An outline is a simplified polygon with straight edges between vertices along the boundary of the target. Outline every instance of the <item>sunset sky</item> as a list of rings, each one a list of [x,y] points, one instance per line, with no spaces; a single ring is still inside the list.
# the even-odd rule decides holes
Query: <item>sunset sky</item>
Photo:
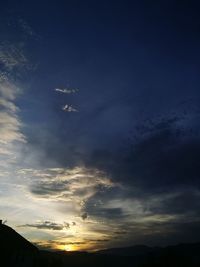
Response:
[[[142,244],[155,246],[200,241],[200,60],[200,10],[198,1],[112,1],[80,1],[76,0],[56,1],[23,1],[1,1],[0,6],[0,219],[7,220],[7,224],[39,247],[50,249],[79,250],[96,250],[104,248]]]

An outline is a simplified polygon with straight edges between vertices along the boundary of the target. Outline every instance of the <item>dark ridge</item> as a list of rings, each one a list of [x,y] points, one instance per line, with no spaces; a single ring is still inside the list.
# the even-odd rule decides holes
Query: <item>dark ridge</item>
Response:
[[[32,244],[15,231],[12,228],[1,223],[0,226],[0,266],[5,267],[95,267],[162,267],[200,267],[200,243],[186,244],[181,244],[174,246],[169,246],[164,248],[158,247],[151,247],[140,245],[129,247],[105,249],[95,253],[83,252],[75,252],[71,253],[62,251],[58,252],[45,251],[39,250]]]
[[[0,249],[1,251],[10,249],[8,250],[12,251],[13,250],[28,250],[36,252],[38,250],[32,243],[28,241],[23,237],[15,231],[15,230],[8,226],[3,224],[0,224]]]
[[[113,248],[101,250],[98,251],[97,254],[112,255],[130,256],[135,256],[142,255],[148,253],[149,253],[155,250],[156,248],[149,247],[144,245],[137,245],[129,247]]]
[[[31,243],[24,238],[9,226],[5,225],[0,222],[0,266],[5,267],[37,267],[38,265],[38,258],[39,252],[37,248]]]

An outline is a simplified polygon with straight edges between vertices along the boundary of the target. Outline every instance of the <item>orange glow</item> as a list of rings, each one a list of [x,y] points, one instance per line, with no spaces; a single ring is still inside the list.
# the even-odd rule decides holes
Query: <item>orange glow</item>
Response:
[[[72,244],[67,244],[66,242],[66,245],[62,244],[64,245],[60,245],[56,246],[56,249],[67,251],[75,251],[79,249],[74,245]]]
[[[53,248],[57,248],[56,249],[70,252],[71,250],[71,252],[76,251],[94,251],[98,249],[95,246],[94,248],[94,244],[70,244],[66,242],[66,243],[67,244],[57,245]]]
[[[71,245],[65,245],[64,248],[65,251],[76,251],[77,249],[75,246],[70,244]]]

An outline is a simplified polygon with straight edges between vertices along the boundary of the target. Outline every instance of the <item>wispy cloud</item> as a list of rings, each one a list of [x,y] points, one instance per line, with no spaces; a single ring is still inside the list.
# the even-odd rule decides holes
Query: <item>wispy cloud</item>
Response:
[[[17,226],[19,227],[24,227],[28,228],[27,227],[40,229],[47,230],[55,230],[60,231],[66,229],[68,229],[70,226],[70,224],[66,222],[65,222],[62,224],[49,221],[42,221],[44,222],[39,222],[32,224],[27,224]]]
[[[25,20],[21,17],[20,17],[17,22],[23,31],[27,36],[34,37],[38,39],[38,35],[34,32],[33,28],[28,24],[26,20]]]
[[[11,161],[11,157],[7,158],[7,161],[5,160],[5,156],[9,156],[13,155],[13,159],[15,156],[15,148],[16,142],[25,142],[26,138],[21,131],[22,123],[18,115],[19,108],[16,106],[15,102],[16,98],[20,92],[19,87],[15,85],[10,76],[14,68],[20,68],[26,64],[27,60],[24,55],[22,51],[16,46],[5,43],[0,44],[0,63],[3,67],[3,69],[0,73],[0,162],[5,162]]]
[[[62,88],[64,89],[60,88],[55,88],[55,91],[62,93],[67,94],[77,93],[79,90],[78,89],[70,88]]]
[[[13,83],[5,81],[0,81],[0,155],[4,154],[5,155],[12,154],[14,151],[14,146],[17,141],[19,143],[27,141],[25,137],[21,131],[22,123],[18,115],[19,108],[17,107],[15,103],[15,99],[19,91],[19,90]]]
[[[54,198],[58,200],[72,201],[72,200],[77,202],[82,203],[94,195],[100,190],[101,191],[114,187],[119,185],[114,183],[102,172],[96,169],[90,169],[83,167],[76,167],[71,169],[69,168],[53,168],[41,170],[27,169],[22,169],[18,171],[18,174],[22,176],[23,175],[28,178],[29,178],[31,182],[30,187],[32,194],[36,197]]]
[[[63,111],[68,112],[78,112],[78,110],[74,108],[70,105],[66,104],[62,109]]]
[[[68,247],[70,251],[74,249],[75,247],[75,250],[83,250],[84,246],[86,249],[95,245],[95,244],[99,244],[98,245],[102,243],[102,244],[107,243],[111,240],[109,239],[104,238],[100,239],[101,238],[97,239],[93,238],[94,239],[84,238],[80,241],[74,238],[74,241],[64,240],[65,241],[55,240],[51,240],[36,242],[33,243],[38,247],[42,249],[47,249],[54,250],[59,248],[60,249],[68,250]]]
[[[4,42],[0,44],[0,63],[9,71],[10,71],[14,68],[19,67],[23,67],[28,65],[28,61],[24,54],[22,50],[19,46]]]
[[[16,112],[19,110],[16,105],[12,102],[6,99],[0,98],[0,106],[3,108],[9,110],[7,111]]]

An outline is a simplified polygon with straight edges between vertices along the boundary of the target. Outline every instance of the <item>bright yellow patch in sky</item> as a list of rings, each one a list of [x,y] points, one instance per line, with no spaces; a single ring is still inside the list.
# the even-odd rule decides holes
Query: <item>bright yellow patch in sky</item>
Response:
[[[76,245],[69,244],[68,245],[64,245],[64,246],[63,250],[68,251],[75,251],[78,249],[74,246]]]

